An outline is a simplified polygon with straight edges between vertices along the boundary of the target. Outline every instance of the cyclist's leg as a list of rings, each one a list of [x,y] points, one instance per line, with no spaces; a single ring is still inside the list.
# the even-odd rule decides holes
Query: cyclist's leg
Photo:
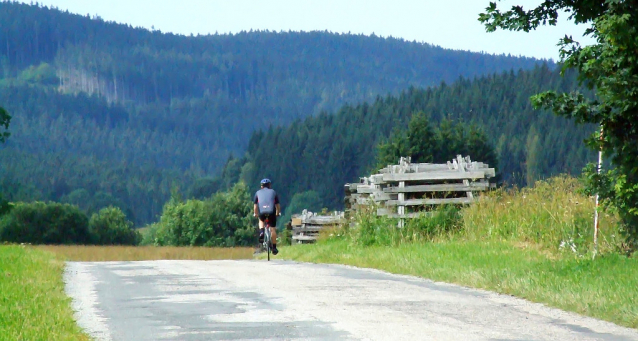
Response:
[[[271,234],[271,238],[273,246],[273,253],[275,256],[278,252],[276,245],[277,243],[277,236],[276,225],[277,221],[276,219],[276,215],[272,215],[274,216],[271,216],[270,224],[271,228],[270,227]]]
[[[259,215],[258,219],[259,221],[259,242],[260,244],[263,243],[264,237],[264,224],[265,216],[263,215]]]

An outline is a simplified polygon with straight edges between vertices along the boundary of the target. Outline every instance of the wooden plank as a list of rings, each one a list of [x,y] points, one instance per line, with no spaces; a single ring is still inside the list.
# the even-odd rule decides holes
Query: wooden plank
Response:
[[[474,191],[485,190],[489,187],[488,183],[471,183],[468,185],[460,184],[451,184],[429,185],[425,185],[407,186],[403,188],[397,187],[388,187],[383,189],[384,192],[389,193],[409,193],[432,192],[437,192]]]
[[[366,184],[365,186],[361,186],[357,188],[357,193],[362,194],[370,194],[379,192],[382,190],[372,187],[368,187]]]
[[[374,201],[379,201],[396,200],[397,195],[396,194],[392,194],[381,192],[377,192],[379,193],[375,193],[372,198],[373,198]]]
[[[383,174],[384,181],[389,182],[414,181],[441,180],[452,180],[475,179],[482,179],[488,177],[493,176],[494,170],[492,169],[486,169],[484,170],[476,170],[463,173],[455,171],[439,172],[408,173],[400,174]]]
[[[401,219],[408,218],[408,219],[421,217],[426,215],[430,215],[430,213],[426,212],[415,212],[411,213],[408,213],[400,215],[401,214],[389,214],[385,215],[386,217],[393,218]]]
[[[309,236],[299,235],[297,236],[292,236],[293,241],[294,240],[303,241],[315,241],[318,239],[314,236]]]
[[[310,225],[336,225],[340,224],[343,220],[344,219],[340,217],[336,219],[318,219],[314,218],[304,219],[301,224]]]
[[[374,199],[372,198],[358,198],[356,202],[356,204],[361,205],[369,205],[374,204]]]
[[[396,200],[387,201],[385,206],[406,206],[427,205],[450,204],[468,204],[473,201],[466,197],[464,198],[456,198],[434,199],[411,199],[402,201]]]
[[[310,227],[293,227],[292,231],[295,233],[306,232],[318,232],[322,230],[324,228],[312,226]]]
[[[383,216],[392,214],[396,214],[393,211],[387,208],[378,208],[377,211],[377,215],[379,216]]]

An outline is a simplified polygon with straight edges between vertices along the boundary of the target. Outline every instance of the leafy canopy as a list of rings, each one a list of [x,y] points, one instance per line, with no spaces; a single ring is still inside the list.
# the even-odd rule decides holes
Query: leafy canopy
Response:
[[[629,244],[635,248],[638,240],[638,149],[636,145],[638,139],[638,49],[638,2],[618,0],[547,0],[532,10],[526,10],[521,6],[513,6],[510,11],[501,12],[492,1],[479,18],[489,33],[499,28],[527,32],[545,24],[555,25],[560,11],[569,12],[569,18],[577,23],[590,25],[585,34],[594,38],[597,43],[584,47],[568,35],[559,42],[563,71],[573,68],[579,71],[579,82],[596,91],[595,99],[588,98],[577,91],[569,93],[545,92],[532,97],[532,103],[537,108],[552,109],[555,114],[574,119],[579,123],[598,123],[604,131],[603,140],[594,135],[586,143],[597,151],[600,147],[611,160],[614,167],[598,175],[595,166],[590,165],[586,168],[589,193],[599,193],[604,203],[615,207],[621,216]]]
[[[428,116],[422,112],[417,112],[412,117],[405,132],[396,128],[389,140],[381,143],[377,146],[377,169],[382,168],[388,165],[397,163],[402,156],[411,156],[412,162],[423,163],[444,163],[455,158],[459,154],[468,155],[474,160],[484,162],[493,167],[497,167],[497,158],[493,146],[488,142],[487,137],[481,129],[474,125],[469,125],[460,121],[456,122],[450,119],[443,119],[437,127],[433,127]]]

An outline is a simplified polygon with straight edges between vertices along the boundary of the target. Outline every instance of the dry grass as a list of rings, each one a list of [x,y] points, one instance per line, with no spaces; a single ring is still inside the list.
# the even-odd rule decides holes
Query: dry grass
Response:
[[[499,190],[485,197],[476,203],[463,209],[463,225],[462,234],[464,239],[477,241],[500,240],[514,241],[527,245],[535,245],[551,252],[564,251],[582,254],[591,252],[593,244],[593,227],[594,199],[581,194],[579,180],[566,176],[560,176],[543,181],[539,181],[532,187],[519,190]],[[623,241],[623,237],[618,229],[618,217],[607,212],[601,212],[600,235],[600,251],[603,253],[616,251]]]
[[[67,261],[131,261],[154,260],[210,260],[233,259],[249,259],[253,258],[253,248],[221,248],[199,247],[160,247],[146,246],[142,247],[124,246],[33,246],[33,248],[50,252],[55,254]]]

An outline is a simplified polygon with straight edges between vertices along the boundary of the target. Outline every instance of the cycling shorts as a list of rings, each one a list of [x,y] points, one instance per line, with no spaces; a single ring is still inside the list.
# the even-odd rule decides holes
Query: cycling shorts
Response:
[[[259,220],[263,222],[265,222],[266,218],[268,218],[270,227],[276,227],[277,218],[276,214],[273,213],[269,214],[261,214],[260,212],[259,216]]]

